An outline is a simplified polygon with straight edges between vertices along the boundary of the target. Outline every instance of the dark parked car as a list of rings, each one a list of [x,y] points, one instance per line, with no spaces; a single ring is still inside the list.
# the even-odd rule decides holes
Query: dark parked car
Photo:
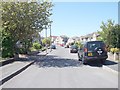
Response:
[[[77,53],[78,51],[78,47],[76,45],[72,45],[70,48],[70,53]]]
[[[83,46],[83,48],[78,49],[78,56],[79,60],[80,60],[84,63],[82,64],[87,64],[87,61],[96,60],[100,60],[102,64],[104,64],[107,58],[108,58],[106,46],[104,42],[100,41],[88,41],[90,42],[86,42]]]
[[[56,49],[56,46],[55,45],[51,45],[51,49]]]

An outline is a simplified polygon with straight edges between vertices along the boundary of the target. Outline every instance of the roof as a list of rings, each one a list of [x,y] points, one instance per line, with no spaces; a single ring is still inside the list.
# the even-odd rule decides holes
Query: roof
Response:
[[[56,38],[59,36],[52,36],[50,37]]]
[[[82,38],[92,38],[94,33],[97,37],[98,36],[100,35],[96,32],[94,32],[89,34],[88,34],[84,36],[79,36]]]
[[[102,41],[88,41],[85,43],[96,42],[104,42]]]

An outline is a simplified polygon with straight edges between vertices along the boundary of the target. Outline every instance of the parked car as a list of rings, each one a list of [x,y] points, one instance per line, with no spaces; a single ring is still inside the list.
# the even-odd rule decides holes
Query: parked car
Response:
[[[108,58],[106,46],[104,42],[102,41],[88,41],[90,42],[86,42],[83,46],[83,48],[78,49],[78,59],[82,61],[84,63],[82,64],[87,64],[88,61],[95,60],[100,60],[102,64],[104,64],[107,58]]]
[[[51,49],[56,49],[56,46],[55,45],[51,45]]]
[[[77,53],[78,51],[78,47],[76,45],[72,45],[70,48],[70,53]]]

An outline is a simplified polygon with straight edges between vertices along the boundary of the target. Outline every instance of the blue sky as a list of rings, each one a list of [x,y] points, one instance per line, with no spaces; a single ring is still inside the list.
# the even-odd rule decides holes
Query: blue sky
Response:
[[[56,35],[57,36],[62,35],[66,35],[70,37],[75,36],[80,36],[88,34],[94,32],[98,30],[100,30],[100,26],[102,21],[107,22],[108,19],[111,19],[115,21],[116,24],[118,21],[118,3],[116,2],[54,2],[53,13],[52,17],[50,18],[53,20],[52,27],[52,35]]]

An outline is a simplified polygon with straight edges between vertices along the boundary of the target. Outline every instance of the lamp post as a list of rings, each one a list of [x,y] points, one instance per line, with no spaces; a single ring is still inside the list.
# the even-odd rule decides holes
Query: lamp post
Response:
[[[51,22],[50,24],[50,45],[51,47],[52,41],[51,30]],[[52,48],[49,49],[52,51]]]
[[[46,55],[47,53],[47,27],[45,26],[46,38]]]
[[[51,28],[51,23],[54,21],[50,21],[49,23],[50,31],[50,47],[52,44],[52,39]],[[52,51],[52,48],[50,48],[50,51]]]

